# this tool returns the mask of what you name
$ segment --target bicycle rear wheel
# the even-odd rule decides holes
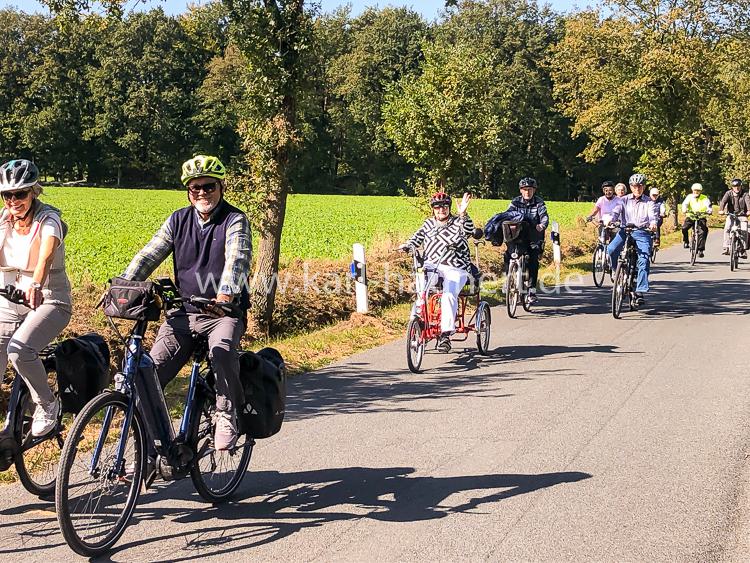
[[[620,261],[617,266],[614,278],[614,282],[612,290],[611,307],[612,314],[615,319],[619,319],[621,315],[624,298],[627,291],[628,280],[627,269],[623,261]]]
[[[478,351],[483,355],[488,355],[489,351],[491,319],[490,308],[488,303],[484,301],[481,301],[477,310],[476,318],[477,346]]]
[[[138,411],[135,407],[125,441],[124,455],[120,458],[118,450],[125,426],[130,399],[120,392],[108,392],[98,396],[88,403],[76,418],[63,448],[55,497],[57,517],[64,538],[73,551],[81,555],[91,557],[105,553],[116,543],[126,529],[138,499],[145,467],[146,434]],[[95,464],[94,459],[98,444],[101,450]],[[126,475],[126,468],[132,468],[132,476]]]
[[[519,299],[520,297],[520,289],[518,286],[518,264],[516,261],[512,261],[509,267],[508,273],[507,275],[506,306],[509,317],[515,318]]]
[[[422,322],[417,318],[412,318],[409,323],[407,329],[406,349],[407,355],[407,363],[410,370],[414,373],[418,373],[421,365],[425,350],[426,343],[423,336],[423,331]]]
[[[73,416],[69,414],[61,415],[56,431],[44,440],[40,440],[31,436],[31,427],[33,414],[36,407],[30,396],[26,394],[21,406],[14,434],[20,446],[19,452],[15,461],[15,469],[22,484],[27,491],[40,497],[50,496],[54,493],[56,480],[62,451],[66,435],[73,421]]]
[[[592,263],[592,270],[593,280],[596,287],[602,287],[606,273],[605,269],[606,259],[606,253],[604,247],[598,244],[593,254]]]
[[[247,434],[240,435],[234,447],[229,450],[215,450],[213,441],[215,425],[214,421],[215,413],[215,406],[212,398],[204,397],[195,402],[199,412],[194,418],[193,428],[191,434],[193,438],[193,445],[196,458],[190,472],[193,483],[197,491],[203,499],[209,502],[221,502],[226,500],[236,491],[245,475],[252,453],[255,441]]]

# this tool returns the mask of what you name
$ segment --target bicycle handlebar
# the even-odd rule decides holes
[[[0,296],[4,297],[10,302],[28,307],[31,305],[26,298],[25,292],[21,290],[10,284],[9,284],[4,287],[0,289]]]
[[[234,318],[243,318],[245,313],[239,306],[231,302],[218,302],[214,299],[192,296],[187,301],[192,305],[204,311],[210,312],[211,309],[219,309],[223,311],[226,316]]]

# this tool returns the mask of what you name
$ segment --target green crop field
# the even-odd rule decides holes
[[[85,280],[101,283],[122,271],[132,257],[151,237],[171,212],[187,204],[185,193],[181,191],[91,188],[51,188],[46,188],[42,199],[61,209],[69,230],[66,242],[68,271],[75,286]],[[289,200],[282,244],[282,261],[296,258],[349,259],[352,242],[362,242],[366,246],[391,236],[406,238],[418,228],[425,216],[425,211],[418,208],[416,200],[398,197],[305,195],[292,195]],[[589,211],[591,203],[548,202],[551,219],[560,222],[561,229],[574,224],[575,218]],[[468,212],[480,226],[494,214],[507,208],[508,200],[474,200]]]

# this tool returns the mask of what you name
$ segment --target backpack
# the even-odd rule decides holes
[[[242,430],[253,438],[258,439],[267,438],[275,434],[280,430],[285,414],[286,392],[286,369],[283,359],[278,351],[272,348],[264,348],[256,353],[249,351],[240,352],[239,356],[240,364],[240,379],[243,390],[244,404],[240,410],[240,418]]]
[[[110,353],[106,342],[101,336],[95,333],[88,333],[76,338],[67,339],[57,345],[54,353],[59,395],[64,413],[79,413],[88,402],[109,385],[110,381]]]

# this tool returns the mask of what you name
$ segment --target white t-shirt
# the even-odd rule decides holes
[[[10,229],[0,250],[0,266],[12,268],[23,271],[27,269],[33,232],[24,235],[20,234],[13,229]],[[41,224],[39,236],[44,240],[47,236],[55,236],[59,241],[63,239],[59,224],[50,217]],[[25,290],[29,287],[32,282],[32,272],[25,274],[21,274],[15,284],[18,289]],[[44,285],[47,286],[49,279]]]

